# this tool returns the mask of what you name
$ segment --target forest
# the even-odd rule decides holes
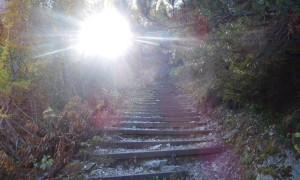
[[[229,145],[235,146],[245,169],[251,169],[244,172],[249,179],[253,179],[254,165],[260,163],[268,154],[274,154],[283,149],[288,149],[299,157],[300,149],[300,2],[296,0],[114,0],[0,0],[0,7],[0,179],[17,179],[37,177],[54,178],[60,170],[71,162],[88,139],[95,139],[97,130],[108,123],[130,98],[129,94],[148,87],[160,76],[159,71],[164,64],[170,68],[169,76],[183,92],[193,97],[190,103],[200,112],[210,117],[216,117],[222,120],[223,131],[230,131],[240,124],[242,128],[238,135],[227,141]],[[128,21],[133,41],[126,50],[122,49],[126,29],[120,26],[115,26],[105,29],[105,18],[100,26],[84,23],[84,20],[92,14],[101,12],[108,8],[113,8],[120,12],[122,18]],[[252,149],[245,153],[247,144],[242,144],[249,138],[248,145],[257,142],[268,145],[259,152]],[[82,36],[90,39],[78,46],[80,30],[86,28],[88,34]],[[273,167],[259,170],[278,178]],[[275,135],[271,141],[263,135],[274,131]],[[281,169],[280,174],[290,174],[290,167]],[[114,31],[114,35],[106,38],[105,31]],[[235,114],[231,119],[226,116],[225,111]],[[257,130],[251,134],[248,130],[253,127]]]

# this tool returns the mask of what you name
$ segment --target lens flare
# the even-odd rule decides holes
[[[129,25],[125,18],[121,15],[114,9],[105,9],[102,13],[93,15],[85,20],[82,24],[80,30],[78,34],[78,42],[77,49],[86,55],[101,56],[110,58],[114,58],[119,56],[125,53],[127,49],[131,45],[132,37]]]

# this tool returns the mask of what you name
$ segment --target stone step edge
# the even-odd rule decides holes
[[[154,173],[136,174],[129,175],[111,176],[106,176],[93,178],[89,178],[92,180],[148,180],[161,179],[159,180],[168,179],[181,179],[186,177],[188,173],[187,171],[172,171],[168,172],[160,172]]]
[[[96,158],[100,158],[107,157],[120,160],[123,159],[141,159],[154,158],[169,157],[184,156],[188,156],[207,155],[220,153],[224,150],[224,146],[210,146],[212,147],[198,148],[183,149],[177,150],[163,150],[151,151],[131,152],[112,153],[100,154],[93,154],[91,155],[93,159]]]
[[[119,134],[128,135],[200,135],[198,134],[205,135],[214,132],[213,130],[152,130],[144,129],[146,130],[140,129],[142,130],[128,129],[101,129],[97,132],[101,134],[108,133],[115,134],[115,133]]]

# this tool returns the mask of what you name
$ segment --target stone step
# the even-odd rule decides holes
[[[122,112],[126,111],[135,112],[158,112],[156,113],[163,112],[181,112],[185,113],[190,112],[196,112],[195,109],[193,109],[189,107],[163,107],[159,106],[153,107],[149,107],[133,106],[126,106],[128,107],[123,107],[118,111]]]
[[[188,102],[184,102],[184,100],[175,99],[173,100],[150,100],[146,99],[148,100],[133,100],[131,101],[135,104],[147,104],[152,103],[159,104],[163,103],[176,104],[183,104]]]
[[[119,112],[128,112],[140,114],[154,113],[158,114],[159,113],[170,113],[174,112],[179,113],[196,113],[196,111],[191,109],[188,109],[184,110],[180,108],[176,109],[158,109],[160,108],[153,109],[155,108],[151,109],[149,108],[147,109],[143,108],[145,109],[139,108],[140,109],[134,108],[136,109],[129,108],[125,108],[127,109],[119,109],[118,113]]]
[[[144,95],[146,96],[140,97],[135,96],[131,97],[131,100],[136,101],[155,101],[153,102],[158,101],[156,102],[165,101],[178,101],[178,100],[182,101],[189,100],[185,97],[167,97],[159,95],[160,96],[156,95],[158,96],[150,96]]]
[[[146,118],[144,119],[151,118],[200,118],[200,116],[196,115],[197,116],[193,115],[195,116],[192,115],[188,116],[185,114],[164,114],[158,115],[160,114],[146,115],[128,115],[124,114],[126,115],[118,115],[124,118]]]
[[[145,129],[145,130],[127,129],[101,129],[100,128],[99,133],[104,134],[102,133],[114,134],[133,135],[145,135],[152,136],[161,135],[159,136],[166,135],[172,135],[176,136],[181,135],[204,135],[213,132],[212,130],[151,130]]]
[[[134,121],[151,122],[185,122],[189,123],[190,122],[195,122],[200,121],[200,117],[163,117],[145,117],[112,117],[115,121],[120,122],[124,120],[129,121]]]
[[[170,172],[163,172],[149,173],[141,174],[127,175],[113,176],[109,176],[93,178],[89,178],[89,179],[94,180],[162,180],[173,179],[177,179],[181,180],[183,178],[187,177],[188,172],[186,171],[172,171]]]
[[[220,146],[212,146],[214,147],[194,148],[190,148],[179,150],[156,150],[146,151],[126,152],[114,153],[96,154],[92,154],[92,159],[100,159],[100,160],[104,158],[112,158],[117,160],[124,159],[138,159],[155,158],[168,157],[187,156],[206,155],[219,153],[223,151],[224,147]]]
[[[169,94],[165,95],[161,94],[156,94],[146,93],[148,94],[142,93],[144,94],[134,94],[131,96],[128,97],[132,97],[132,98],[137,100],[140,99],[145,99],[160,100],[160,101],[163,100],[171,100],[182,99],[186,99],[189,97],[185,96],[170,96]]]
[[[165,112],[157,113],[153,113],[147,112],[149,113],[139,112],[127,112],[119,113],[122,117],[122,115],[127,116],[156,116],[158,115],[164,117],[177,117],[175,116],[180,117],[185,117],[196,116],[200,115],[196,112],[179,112],[175,111],[173,112]]]
[[[195,123],[197,122],[191,123],[187,122],[187,123],[180,122],[176,122],[158,123],[150,123],[152,122],[146,123],[134,123],[126,122],[128,123],[121,122],[123,123],[112,125],[115,127],[125,127],[130,128],[128,127],[145,128],[185,128],[190,127],[188,128],[202,126],[208,124],[206,123]]]
[[[169,144],[173,146],[193,144],[197,143],[206,142],[210,142],[207,140],[161,140],[157,141],[133,141],[115,142],[111,142],[105,141],[107,142],[102,141],[97,144],[101,147],[112,147],[116,146],[126,148],[132,149],[135,148],[140,148],[152,146],[162,144],[162,145]]]
[[[145,108],[182,108],[180,109],[185,108],[189,108],[192,106],[180,104],[166,104],[162,106],[161,104],[156,103],[140,104],[136,104],[132,103],[134,104],[125,104],[122,106],[126,108],[129,107]]]

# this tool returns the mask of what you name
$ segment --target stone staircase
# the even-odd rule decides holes
[[[101,179],[105,180],[112,179],[120,179],[124,180],[131,179],[151,180],[176,179],[201,179],[201,168],[199,164],[202,158],[209,155],[221,153],[225,147],[216,141],[214,137],[216,131],[210,128],[208,122],[204,119],[191,107],[188,98],[184,95],[168,80],[156,81],[149,89],[133,93],[131,98],[133,103],[125,104],[110,126],[99,130],[99,132],[104,137],[97,147],[89,157],[92,161],[97,162],[97,169],[89,174],[85,179]]]

